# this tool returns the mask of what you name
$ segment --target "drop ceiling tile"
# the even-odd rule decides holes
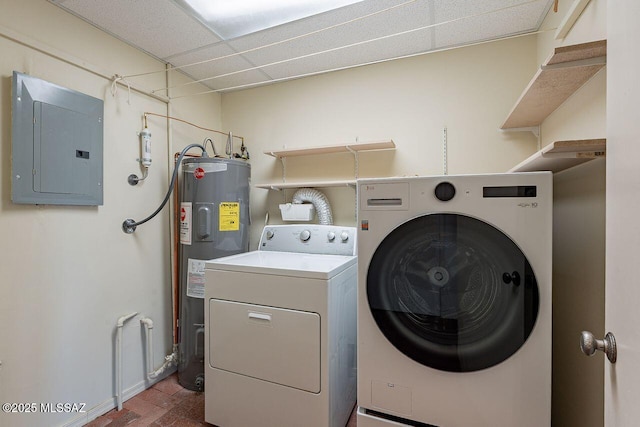
[[[260,82],[270,80],[269,76],[265,74],[260,70],[250,66],[240,67],[222,72],[216,65],[210,64],[202,64],[189,69],[186,73],[197,82],[199,82],[211,88],[218,89],[229,86],[231,81],[233,86],[240,84],[244,84],[248,83],[247,79],[250,77]]]
[[[363,65],[388,59],[406,56],[424,52],[431,49],[424,46],[432,46],[432,34],[430,30],[421,30],[361,45],[351,47],[286,63],[262,68],[265,72],[275,79],[292,78],[323,72]]]
[[[259,70],[252,70],[237,74],[221,77],[211,80],[204,81],[203,84],[212,89],[223,92],[232,89],[238,89],[246,88],[270,82],[271,78],[267,76]],[[210,74],[203,74],[201,78],[205,78]]]
[[[553,2],[553,0],[485,0],[481,1],[473,0],[459,0],[455,1],[439,0],[434,0],[434,10],[437,22],[444,22],[460,18],[464,18],[468,19],[505,10],[519,9],[524,6],[533,4],[548,8]]]
[[[207,79],[202,83],[217,90],[271,81],[270,76],[277,80],[289,78],[424,52],[440,48],[463,45],[537,30],[554,0],[368,0],[225,42],[220,40],[200,22],[187,14],[171,0],[49,0],[135,46],[174,65],[179,66],[212,59],[216,60],[186,68],[182,71],[197,80]]]
[[[292,58],[299,58],[307,56],[316,56],[321,52],[336,50],[341,51],[343,46],[351,47],[374,40],[392,36],[416,28],[426,27],[430,24],[428,10],[425,6],[426,2],[414,2],[403,7],[341,26],[275,46],[243,54],[249,61],[257,65],[268,64],[279,61],[288,61]]]
[[[51,0],[56,4],[122,40],[139,48],[158,58],[162,59],[188,49],[192,49],[214,43],[220,40],[213,33],[168,0],[63,0]]]
[[[190,74],[197,71],[202,72],[210,72],[212,76],[218,74],[227,73],[239,70],[250,68],[254,66],[230,47],[224,43],[217,43],[217,44],[183,54],[174,56],[170,58],[170,63],[174,66],[179,67],[191,64],[202,63],[198,65],[190,66],[183,68],[184,73]]]
[[[381,14],[368,17],[364,19],[274,46],[249,52],[243,54],[250,62],[259,65],[274,64],[264,69],[268,74],[278,63],[292,65],[301,60],[307,64],[318,62],[314,59],[330,56],[335,58],[343,52],[353,51],[352,47],[361,46],[366,52],[368,41],[380,40],[380,46],[395,46],[398,51],[394,53],[391,48],[385,51],[390,58],[406,55],[407,50],[411,53],[424,52],[437,48],[481,41],[498,38],[503,34],[514,34],[535,30],[551,3],[549,0],[530,1],[523,4],[522,0],[491,0],[480,2],[473,0],[452,2],[448,0],[410,2]],[[420,49],[406,49],[392,40],[402,37],[404,33],[411,35],[419,32],[429,32],[434,35],[439,34],[438,38],[429,38],[430,44],[423,37],[416,39],[422,43]],[[364,11],[362,3],[359,12],[364,15],[375,10],[383,10],[382,6]],[[334,23],[348,21],[348,19],[335,20],[337,12],[332,14],[331,19]],[[239,46],[243,39],[231,43],[238,48],[247,48],[247,45]],[[272,37],[270,33],[282,29],[274,29],[260,33]],[[414,46],[415,42],[410,35],[410,46]],[[352,12],[355,7],[345,8]],[[324,19],[330,14],[323,14]]]
[[[193,51],[185,54],[174,56],[171,60],[172,65],[176,67],[191,65],[180,69],[186,74],[205,85],[215,90],[231,86],[245,85],[254,81],[259,82],[265,82],[270,78],[260,71],[255,69],[256,67],[241,56],[237,54],[234,50],[224,43],[219,43],[208,47]]]
[[[490,14],[476,15],[471,18],[453,20],[435,28],[435,36],[436,48],[442,48],[465,45],[534,31],[538,29],[540,16],[544,16],[549,2],[545,0],[526,4],[512,8],[505,8]]]

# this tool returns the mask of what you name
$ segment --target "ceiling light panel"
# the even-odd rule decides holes
[[[227,40],[301,19],[361,1],[362,0],[272,0],[268,1],[260,0],[175,0],[179,4],[185,6],[196,14],[198,18],[223,39]]]
[[[52,2],[122,40],[131,44],[149,53],[157,58],[163,59],[176,53],[184,51],[186,47],[194,48],[211,44],[220,40],[213,33],[172,3],[168,1],[150,0],[110,0],[106,1],[96,0],[58,0]]]
[[[309,33],[319,31],[314,37],[323,37],[323,29],[327,28],[336,24],[356,19],[370,13],[386,9],[389,7],[405,2],[401,0],[367,0],[327,12],[279,26],[228,41],[229,44],[240,50],[244,50],[248,48],[270,44]]]
[[[350,22],[350,19],[337,19],[334,15],[329,19],[334,23],[345,23],[345,25],[336,26],[325,31],[305,37],[298,38],[275,46],[247,53],[243,55],[254,64],[267,64],[271,62],[291,59],[310,55],[314,56],[328,50],[340,51],[357,44],[362,49],[371,49],[370,45],[376,40],[387,37],[396,38],[398,34],[417,28],[421,28],[430,25],[430,17],[428,13],[428,2],[421,1],[407,4],[401,8],[396,9]],[[363,11],[363,16],[374,12],[377,10]],[[422,49],[427,50],[431,48],[431,44],[425,44]],[[271,32],[268,30],[260,34]],[[230,43],[235,46],[235,42]]]

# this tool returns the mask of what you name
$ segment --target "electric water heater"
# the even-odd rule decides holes
[[[179,222],[180,246],[179,250],[180,266],[179,284],[180,292],[180,308],[178,320],[179,352],[178,377],[179,383],[187,389],[199,391],[204,390],[204,291],[205,281],[204,268],[206,260],[232,255],[248,251],[249,239],[249,194],[250,164],[242,160],[200,157],[184,159],[182,163],[182,179],[180,197],[180,215]]]

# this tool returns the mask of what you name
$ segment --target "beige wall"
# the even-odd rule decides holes
[[[448,173],[504,172],[535,151],[537,142],[531,134],[502,132],[498,129],[535,70],[536,37],[529,36],[436,53],[222,95],[223,125],[246,137],[252,154],[253,183],[282,180],[282,166],[279,161],[262,153],[266,150],[336,144],[348,142],[393,139],[398,147],[395,151],[362,153],[359,157],[360,177],[443,174],[443,128],[448,128]],[[350,154],[289,158],[285,161],[287,180],[354,178],[354,160]],[[268,209],[272,223],[279,220],[278,203],[290,202],[294,189],[281,192],[253,189],[252,194],[253,240],[255,244]],[[325,189],[333,206],[336,223],[355,225],[355,191],[351,188]]]
[[[134,187],[127,184],[127,175],[142,174],[137,159],[140,155],[138,132],[142,127],[142,112],[169,113],[208,127],[220,127],[220,96],[212,95],[181,99],[170,105],[132,90],[129,105],[127,89],[121,86],[115,97],[111,95],[109,75],[123,75],[163,69],[163,64],[104,33],[44,0],[0,1],[0,236],[0,402],[57,402],[86,403],[85,414],[0,414],[0,425],[15,426],[54,425],[81,425],[89,419],[115,407],[114,352],[115,324],[119,316],[135,312],[140,314],[124,327],[123,386],[128,398],[146,387],[142,329],[138,320],[144,315],[154,319],[154,358],[157,364],[172,350],[170,239],[168,209],[130,235],[122,233],[121,224],[125,218],[142,219],[155,210],[166,193],[172,153],[191,142],[201,142],[205,135],[184,125],[171,123],[170,134],[165,119],[151,118],[153,164],[148,179]],[[11,74],[16,70],[104,100],[104,205],[97,207],[16,205],[11,202]],[[130,80],[136,85],[150,90],[166,86],[164,72]],[[186,78],[178,73],[171,77],[176,83]]]
[[[617,344],[617,361],[614,365],[605,360],[605,379],[604,384],[605,427],[632,427],[637,425],[640,418],[640,406],[637,401],[640,394],[640,330],[637,319],[640,291],[637,278],[640,241],[640,229],[638,223],[640,176],[638,172],[638,158],[640,154],[638,135],[640,87],[637,82],[640,71],[640,57],[637,53],[637,43],[640,38],[640,28],[637,24],[637,19],[640,14],[640,3],[635,0],[607,2],[607,22],[609,35],[607,93],[607,131],[608,143],[606,181],[607,192],[606,225],[606,287],[605,296],[606,328],[599,331],[599,339],[606,332],[614,333]]]
[[[598,336],[604,336],[605,215],[605,161],[602,159],[556,174],[554,178],[553,317],[553,425],[564,427],[599,427],[603,425],[604,413],[604,365],[601,357],[586,358],[581,352],[578,346],[581,330],[589,330]],[[559,140],[606,138],[606,69],[603,69],[546,119],[541,126],[541,146]],[[606,1],[592,0],[565,39],[555,40],[553,31],[539,35],[538,58],[541,64],[551,54],[554,47],[606,39]],[[542,27],[556,28],[573,2],[561,2],[558,14],[550,14]]]
[[[553,412],[554,426],[571,427],[599,427],[603,426],[604,406],[603,394],[604,378],[604,365],[602,354],[589,358],[582,354],[578,345],[581,331],[588,329],[600,338],[604,335],[605,213],[605,159],[599,159],[555,175],[554,185],[553,306]]]

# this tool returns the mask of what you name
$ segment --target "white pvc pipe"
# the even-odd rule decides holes
[[[122,409],[122,343],[121,345],[122,337],[122,329],[126,321],[129,320],[139,313],[135,312],[128,315],[122,316],[118,318],[116,326],[116,391],[117,407],[118,411]]]
[[[153,323],[152,319],[148,318],[142,318],[140,321],[143,326],[144,324],[146,335],[146,363],[147,377],[149,377],[149,374],[153,368],[153,350],[152,337]]]
[[[165,361],[161,367],[154,371],[153,350],[152,338],[153,322],[151,318],[141,318],[140,323],[145,326],[147,348],[146,352],[147,370],[147,379],[152,380],[156,378],[161,374],[169,367],[173,364],[177,364],[177,347],[174,344],[173,353],[165,357]]]

